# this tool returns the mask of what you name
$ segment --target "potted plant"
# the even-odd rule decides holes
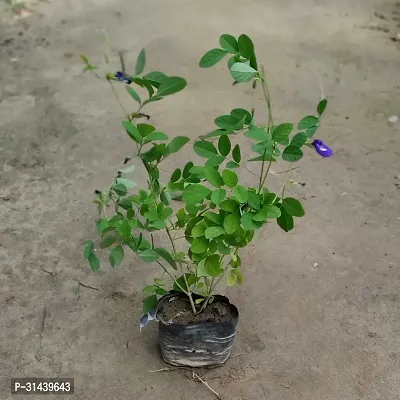
[[[317,106],[316,115],[304,116],[297,125],[274,120],[271,107],[271,100],[263,67],[258,65],[252,40],[245,34],[237,38],[225,33],[220,38],[220,47],[209,51],[200,59],[200,67],[209,68],[229,55],[228,67],[235,84],[248,82],[261,88],[268,112],[268,120],[264,124],[256,122],[254,110],[236,109],[215,119],[216,129],[194,142],[194,152],[203,159],[203,163],[188,162],[165,179],[160,166],[164,160],[181,150],[189,141],[188,137],[179,136],[172,139],[149,123],[136,122],[141,118],[151,118],[142,111],[151,103],[183,90],[187,83],[183,78],[168,76],[160,72],[150,72],[144,75],[145,55],[144,49],[139,55],[134,76],[123,71],[105,75],[109,83],[122,82],[131,96],[138,104],[137,111],[127,114],[122,124],[126,132],[132,140],[138,162],[148,174],[148,187],[137,189],[128,176],[135,171],[135,164],[119,169],[111,185],[105,190],[97,193],[96,203],[99,211],[97,226],[99,237],[97,242],[89,241],[85,242],[84,255],[94,272],[100,270],[95,248],[108,249],[110,265],[115,268],[123,262],[125,252],[130,250],[137,254],[142,261],[157,264],[161,271],[144,290],[142,327],[150,320],[157,319],[159,323],[161,354],[166,362],[175,365],[201,366],[224,363],[229,357],[238,318],[238,310],[226,297],[218,295],[218,284],[224,283],[230,286],[242,283],[244,270],[240,253],[254,238],[256,232],[268,223],[276,222],[286,233],[294,228],[294,218],[304,216],[304,209],[297,199],[285,195],[286,179],[278,193],[268,190],[267,180],[272,164],[281,159],[293,164],[303,158],[303,147],[314,148],[322,157],[330,157],[333,151],[321,141],[313,139],[327,105],[327,99],[322,99]],[[248,161],[255,165],[251,172],[257,171],[257,179],[249,183],[240,181],[236,170],[242,167],[242,148],[235,142],[236,136],[244,134],[250,141],[253,154]],[[162,246],[156,242],[162,233],[168,241],[168,246]],[[96,69],[83,57],[87,71]],[[137,86],[147,93],[145,98],[138,93]]]

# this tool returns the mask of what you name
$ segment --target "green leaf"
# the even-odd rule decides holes
[[[254,53],[252,57],[251,57],[249,61],[250,61],[249,65],[256,70],[258,70],[257,60],[255,55]],[[253,85],[253,89],[257,88],[256,87],[256,82],[254,82]]]
[[[226,166],[228,168],[235,169],[240,167],[240,165],[235,162],[233,162],[231,161],[227,163]]]
[[[166,249],[162,248],[155,248],[156,253],[169,263],[176,271],[177,269],[177,265],[171,254]]]
[[[254,191],[249,189],[248,192],[248,204],[254,209],[259,210],[261,205],[261,202],[260,195],[259,195]]]
[[[228,61],[228,69],[231,70],[231,67],[236,63],[240,62],[240,57],[239,55],[235,55],[231,57],[230,57]]]
[[[147,249],[138,253],[140,258],[144,261],[147,262],[153,262],[157,260],[158,260],[159,256],[158,252],[154,249]]]
[[[183,201],[187,204],[193,204],[202,203],[206,197],[210,194],[211,190],[208,188],[200,184],[193,184],[185,187],[182,194]]]
[[[116,242],[116,237],[111,236],[107,236],[105,237],[104,237],[100,244],[100,248],[105,248],[109,247]]]
[[[157,300],[157,296],[155,295],[151,295],[143,300],[143,313],[146,314],[148,313],[156,307],[158,302]]]
[[[236,186],[238,182],[238,178],[237,174],[234,171],[228,170],[227,169],[222,172],[222,178],[225,185],[232,188]]]
[[[258,229],[260,226],[258,222],[253,221],[253,218],[255,214],[250,212],[245,212],[241,217],[241,223],[243,227],[246,231]]]
[[[98,272],[100,264],[99,260],[96,255],[96,254],[92,252],[89,256],[88,259],[89,264],[93,272]]]
[[[233,286],[236,282],[236,275],[235,275],[231,273],[227,276],[227,285],[229,286]]]
[[[238,82],[247,82],[257,76],[258,72],[250,66],[246,64],[242,63],[239,62],[232,65],[231,69],[230,69],[232,77]]]
[[[238,203],[246,203],[248,199],[248,193],[247,189],[240,185],[237,185],[233,190],[233,194],[235,198],[240,202]]]
[[[180,77],[169,77],[165,79],[164,79],[162,83],[160,85],[158,89],[157,95],[160,96],[165,96],[173,94],[178,92],[182,90],[186,87],[187,83],[186,80]]]
[[[113,184],[112,188],[115,192],[117,195],[121,196],[125,196],[127,194],[127,190],[126,186],[122,183],[119,183],[114,185]]]
[[[226,156],[230,153],[231,149],[231,143],[228,136],[226,135],[222,135],[224,136],[221,136],[218,142],[218,149],[221,155]]]
[[[119,170],[120,173],[130,173],[134,171],[135,171],[136,167],[135,165],[132,165],[126,168],[122,169]]]
[[[234,36],[233,36],[229,34],[224,34],[220,36],[220,44],[222,48],[223,49],[232,54],[234,54],[238,53],[238,45],[237,41]]]
[[[217,246],[218,251],[222,254],[225,255],[226,255],[230,254],[230,250],[222,241],[218,241]]]
[[[294,228],[294,224],[293,217],[289,214],[286,212],[284,208],[282,208],[281,211],[281,215],[277,220],[278,225],[286,232],[288,232]]]
[[[205,231],[207,227],[207,225],[203,222],[205,221],[201,221],[200,223],[193,227],[193,228],[191,231],[191,236],[193,236],[195,238],[204,236]]]
[[[270,138],[266,131],[262,128],[261,127],[253,126],[245,133],[245,137],[246,136],[252,139],[262,142],[270,141]]]
[[[291,215],[297,217],[301,217],[305,215],[305,212],[301,204],[297,199],[288,197],[290,198],[285,198],[282,203],[282,205],[286,212]]]
[[[155,83],[158,85],[155,87],[158,87],[168,76],[161,72],[157,71],[153,71],[145,75],[143,78],[149,81],[153,84]]]
[[[168,136],[164,133],[156,131],[149,134],[145,137],[144,142],[146,144],[153,141],[157,141],[159,140],[161,141],[168,140]]]
[[[273,152],[273,148],[274,148],[272,140],[268,140],[264,142],[260,142],[252,145],[252,147],[251,147],[253,151],[265,157],[266,156],[272,157]]]
[[[211,200],[214,204],[218,205],[219,204],[224,200],[226,195],[226,191],[223,189],[218,189],[214,191],[213,191],[211,195]]]
[[[206,258],[204,266],[207,273],[209,275],[213,277],[216,277],[220,275],[222,271],[221,268],[220,260],[220,256],[216,254],[213,254]]]
[[[229,212],[234,212],[239,208],[239,204],[234,200],[232,199],[228,199],[226,200],[225,200],[219,204],[219,208],[224,211]]]
[[[207,160],[205,166],[208,167],[217,167],[222,163],[225,161],[225,157],[220,155],[215,155],[213,156]]]
[[[205,176],[205,168],[202,166],[194,166],[190,169],[190,173],[193,175],[197,175],[202,177]]]
[[[108,221],[105,219],[99,218],[96,223],[98,233],[101,234],[102,234],[104,230],[108,225]]]
[[[135,71],[135,75],[138,75],[142,73],[144,69],[145,65],[146,57],[145,53],[145,49],[142,49],[139,54],[137,59]]]
[[[286,145],[289,143],[289,136],[291,133],[293,129],[293,124],[289,123],[285,123],[279,125],[274,128],[272,135],[272,139],[276,142],[281,144]]]
[[[228,131],[232,131],[236,129],[236,125],[239,121],[231,115],[221,115],[214,120],[214,122],[219,128],[224,129]]]
[[[309,138],[313,137],[318,128],[318,124],[317,126],[314,126],[307,129],[306,132],[307,137]]]
[[[117,202],[118,206],[128,211],[128,210],[132,210],[132,200],[126,197],[122,197],[124,198],[120,198]]]
[[[311,128],[317,126],[319,122],[319,120],[317,117],[313,116],[306,116],[300,121],[297,128],[301,130]]]
[[[206,252],[209,244],[209,241],[203,237],[198,237],[193,240],[193,241],[190,248],[191,251],[196,254],[200,254]]]
[[[238,48],[240,53],[243,58],[250,59],[254,54],[254,45],[252,41],[247,35],[243,34],[239,36],[238,41]]]
[[[317,111],[320,116],[323,114],[327,106],[327,102],[328,103],[326,99],[324,99],[320,101],[317,107]]]
[[[209,211],[204,214],[204,217],[206,221],[209,226],[218,225],[222,225],[223,221],[223,216],[220,214],[216,214],[215,212]]]
[[[127,188],[125,189],[131,189],[135,187],[136,187],[136,183],[131,180],[123,178],[117,178],[116,181],[117,185],[123,185]]]
[[[205,235],[206,239],[212,239],[222,235],[225,234],[225,230],[221,227],[217,226],[211,226],[213,227],[208,227],[205,231]]]
[[[240,147],[237,143],[234,148],[232,152],[232,154],[234,161],[239,164],[241,160],[241,154]]]
[[[170,154],[178,152],[182,147],[190,141],[191,140],[187,137],[183,136],[178,136],[174,138],[173,138],[171,142],[168,144],[167,149],[167,153]]]
[[[149,286],[145,286],[142,291],[143,294],[150,294],[154,293],[157,287],[158,286],[151,285]]]
[[[85,241],[84,248],[84,250],[83,255],[85,259],[88,259],[91,253],[93,253],[94,244],[93,242],[88,240],[89,241]]]
[[[253,218],[254,221],[259,221],[263,222],[267,219],[272,218],[278,218],[281,214],[281,210],[277,207],[273,205],[265,205]]]
[[[252,41],[248,36],[244,34],[239,36],[238,43],[239,53],[240,53],[242,57],[246,58],[249,60],[254,54],[254,45]]]
[[[142,137],[139,132],[138,128],[133,124],[130,122],[126,120],[125,119],[122,123],[123,126],[130,137],[135,141],[140,144],[142,143]]]
[[[213,66],[219,62],[227,53],[228,55],[228,51],[222,49],[216,48],[211,50],[204,54],[199,63],[200,67],[204,68],[208,68]]]
[[[194,143],[194,151],[201,157],[205,158],[209,158],[218,153],[217,150],[213,144],[207,141],[198,141]]]
[[[180,179],[181,175],[181,170],[179,168],[175,169],[175,170],[171,176],[171,177],[170,181],[172,182],[176,182]]]
[[[126,89],[128,93],[129,93],[132,98],[140,104],[141,104],[141,100],[139,95],[136,91],[136,90],[129,86],[126,86]]]
[[[282,154],[282,159],[289,162],[295,162],[299,160],[303,157],[303,153],[301,149],[297,147],[290,145],[289,146],[285,148],[284,152]]]
[[[246,110],[241,108],[236,108],[238,109],[233,109],[231,112],[232,117],[234,117],[237,121],[242,120],[244,120],[244,122],[246,125],[250,125],[252,121],[253,118],[251,113],[250,112]]]
[[[234,213],[227,215],[224,220],[223,226],[227,234],[232,234],[236,232],[240,227],[240,219],[238,214]]]
[[[185,167],[184,167],[182,175],[184,179],[188,179],[189,178],[191,174],[190,171],[193,166],[194,166],[193,162],[189,162],[187,163],[186,163]]]
[[[205,167],[205,176],[209,183],[216,187],[221,187],[224,183],[224,182],[221,176],[217,170],[213,167]]]
[[[306,133],[300,132],[302,133],[297,133],[292,139],[290,143],[290,146],[292,146],[300,148],[305,144],[308,139],[308,137]]]
[[[113,267],[118,266],[122,263],[124,256],[124,250],[122,246],[120,244],[112,249],[109,256],[109,260],[112,266]]]

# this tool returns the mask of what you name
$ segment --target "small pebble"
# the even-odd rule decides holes
[[[318,263],[316,261],[313,265],[314,268],[317,268],[318,267]]]
[[[388,118],[388,122],[394,124],[398,121],[398,116],[394,115]]]

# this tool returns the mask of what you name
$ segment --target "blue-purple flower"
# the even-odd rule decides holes
[[[315,139],[312,143],[317,153],[323,157],[331,157],[333,154],[333,150],[329,147],[321,140]]]
[[[127,83],[128,84],[132,83],[131,82],[130,76],[123,72],[119,71],[117,73],[116,71],[115,77],[118,81]]]

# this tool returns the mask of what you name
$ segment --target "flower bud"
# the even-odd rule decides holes
[[[324,143],[322,140],[317,140],[319,139],[315,140],[314,140],[312,144],[314,147],[317,153],[323,157],[331,157],[333,154],[333,150],[325,144]]]

